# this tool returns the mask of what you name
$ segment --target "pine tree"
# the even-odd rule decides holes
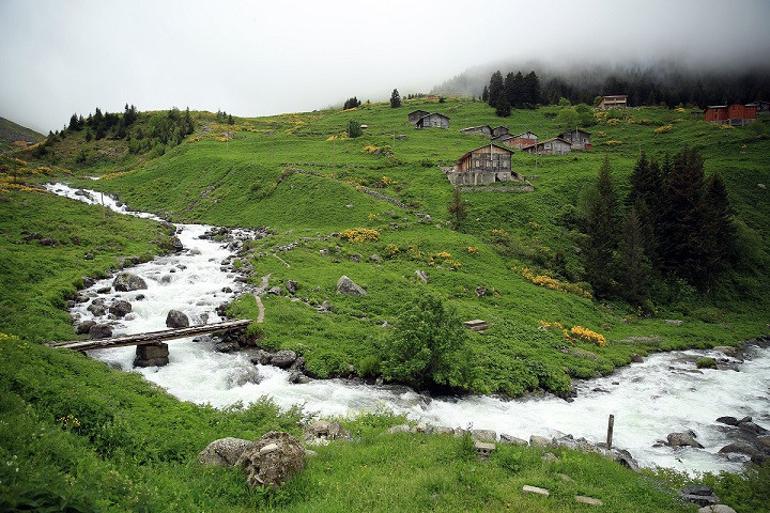
[[[452,199],[448,207],[448,212],[450,216],[450,221],[454,230],[460,230],[467,216],[467,208],[462,196],[460,189],[456,186],[453,191]]]
[[[626,199],[626,204],[635,207],[641,225],[646,252],[653,262],[659,263],[658,254],[659,250],[657,238],[661,228],[661,214],[664,208],[663,176],[659,165],[656,161],[648,159],[645,153],[641,152],[630,178],[631,189]]]
[[[76,131],[78,128],[78,118],[76,114],[73,114],[70,119],[69,124],[67,128],[70,131]]]
[[[230,125],[234,125],[234,120],[231,114],[229,116],[228,114],[227,123]]]
[[[699,282],[703,287],[714,283],[720,275],[736,257],[736,228],[733,221],[733,214],[725,185],[720,175],[716,174],[709,177],[705,185],[703,214],[704,218],[702,240],[704,267],[703,274]]]
[[[86,142],[90,142],[92,140],[93,136],[93,135],[90,129],[86,130],[85,139]]]
[[[393,89],[390,99],[390,106],[393,108],[397,108],[401,107],[401,99],[399,93],[397,89]]]
[[[487,85],[485,85],[482,91],[481,98],[481,99],[483,102],[487,102],[489,98],[489,93]]]
[[[586,276],[598,296],[606,296],[611,293],[613,284],[612,269],[613,254],[617,246],[617,232],[616,228],[617,212],[617,197],[611,177],[611,170],[608,157],[606,155],[598,174],[596,183],[586,206],[585,223],[587,239],[584,251],[584,261]]]
[[[504,94],[504,83],[502,75],[499,70],[492,74],[488,90],[488,102],[491,107],[496,107],[500,96]]]
[[[500,117],[506,117],[510,116],[511,112],[511,106],[507,97],[505,94],[501,94],[498,99],[496,106],[495,105],[496,111],[496,115]]]
[[[77,129],[79,130],[82,130],[85,126],[85,120],[82,114],[78,116],[78,125]]]
[[[627,301],[638,306],[642,305],[648,300],[652,269],[651,262],[646,253],[644,227],[636,206],[632,206],[623,224],[621,236],[618,249],[617,266],[620,287],[619,294]]]
[[[528,103],[528,99],[526,95],[525,86],[525,81],[522,74],[519,70],[512,80],[512,96],[508,98],[513,107],[519,108],[523,107],[525,103]]]
[[[526,99],[524,103],[530,108],[534,108],[540,102],[541,96],[541,88],[539,79],[535,71],[532,71],[524,77],[524,88],[526,92]]]
[[[185,135],[193,134],[194,128],[194,124],[190,112],[189,107],[187,107],[185,113],[184,119],[184,123],[183,123]]]

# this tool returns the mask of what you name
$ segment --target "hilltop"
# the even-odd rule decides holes
[[[175,221],[193,221],[228,226],[268,226],[275,235],[256,244],[242,263],[253,266],[253,281],[269,273],[276,284],[295,279],[300,285],[301,303],[279,296],[266,300],[267,316],[261,335],[265,347],[294,349],[305,356],[310,373],[322,377],[348,374],[377,376],[380,364],[370,350],[382,343],[403,307],[428,290],[457,308],[463,320],[482,318],[492,326],[484,334],[470,334],[472,379],[463,386],[480,393],[500,392],[514,396],[539,388],[569,394],[571,379],[600,375],[651,351],[730,344],[765,332],[768,282],[767,265],[770,231],[764,185],[769,179],[766,156],[770,148],[766,121],[738,129],[724,129],[704,122],[686,109],[638,108],[595,120],[592,151],[552,157],[515,153],[512,167],[534,184],[535,192],[523,193],[466,190],[469,217],[461,232],[449,229],[447,207],[453,190],[441,170],[468,150],[485,143],[487,138],[459,133],[462,126],[506,124],[513,133],[531,130],[546,139],[559,133],[558,106],[514,111],[510,118],[497,118],[487,104],[456,98],[441,102],[423,99],[407,100],[400,110],[375,103],[344,111],[331,110],[258,118],[235,118],[231,124],[210,113],[192,113],[197,129],[180,144],[156,145],[153,152],[138,157],[127,151],[108,153],[104,147],[119,148],[128,144],[111,138],[86,143],[82,130],[50,144],[47,159],[74,172],[69,181],[94,186],[76,177],[103,173],[98,187],[115,194],[136,209],[155,212]],[[594,179],[603,157],[608,155],[621,194],[641,149],[654,156],[677,152],[687,144],[704,154],[707,175],[718,171],[726,181],[742,237],[751,255],[732,271],[721,287],[705,296],[688,287],[671,289],[651,317],[622,302],[592,300],[582,278],[580,235],[564,221],[574,216],[584,190]],[[451,118],[451,128],[416,130],[406,121],[406,112],[416,109],[444,112]],[[603,348],[589,342],[567,343],[556,326],[583,326],[604,335],[609,343]],[[351,298],[334,293],[339,276],[347,275],[370,292],[364,298]],[[254,301],[246,297],[230,307],[232,315],[257,317]],[[361,138],[349,139],[344,132],[351,119],[368,126]],[[376,232],[371,238],[342,237],[338,234],[362,227]],[[320,316],[312,307],[332,301],[335,313]],[[418,269],[429,274],[427,285],[415,276]],[[95,161],[79,156],[101,154]]]
[[[33,130],[17,124],[0,116],[0,153],[12,150],[16,150],[24,147],[24,143],[31,145],[42,140],[46,137]]]

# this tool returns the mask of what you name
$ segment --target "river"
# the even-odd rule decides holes
[[[746,361],[735,361],[736,370],[696,370],[692,356],[707,355],[725,359],[726,355],[712,351],[684,351],[654,354],[607,377],[575,383],[578,395],[571,403],[549,395],[537,399],[506,400],[489,396],[429,399],[406,388],[355,384],[342,380],[312,380],[306,384],[289,384],[288,372],[271,366],[256,366],[262,379],[257,383],[248,380],[255,367],[244,354],[215,352],[212,344],[186,339],[170,343],[170,363],[163,367],[133,369],[134,347],[94,351],[90,355],[121,369],[140,373],[148,380],[157,384],[182,400],[222,407],[239,402],[247,404],[267,395],[283,409],[300,404],[308,412],[326,416],[351,415],[357,412],[387,410],[436,425],[493,430],[526,439],[532,434],[552,436],[563,432],[598,442],[603,438],[609,413],[615,414],[615,445],[629,450],[641,465],[669,467],[692,473],[725,470],[734,471],[742,468],[742,461],[716,454],[728,441],[726,427],[714,421],[719,416],[752,417],[759,425],[770,426],[770,348],[750,348]],[[114,334],[127,334],[164,329],[167,312],[172,308],[186,312],[193,324],[219,322],[215,307],[239,294],[244,288],[235,275],[220,269],[220,262],[232,254],[223,243],[198,237],[212,227],[194,224],[177,224],[177,233],[185,250],[125,269],[145,279],[148,289],[132,292],[95,292],[111,285],[112,278],[98,281],[85,292],[109,300],[119,298],[131,301],[134,310],[125,318],[114,322]],[[132,211],[106,194],[74,188],[60,183],[45,185],[50,192],[69,198],[103,206],[117,212],[160,221],[155,215]],[[705,449],[652,447],[670,432],[693,430]],[[95,318],[84,303],[78,303],[71,312],[83,319]],[[140,292],[145,299],[135,300]]]

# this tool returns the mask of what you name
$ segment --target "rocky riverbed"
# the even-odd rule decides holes
[[[655,354],[607,377],[576,383],[577,396],[570,402],[549,395],[517,401],[485,396],[430,398],[405,387],[373,385],[347,380],[314,380],[302,375],[302,356],[288,353],[267,353],[241,337],[221,340],[205,337],[171,342],[167,365],[135,367],[135,348],[118,348],[91,352],[93,356],[123,370],[138,372],[183,400],[223,407],[239,402],[248,403],[267,395],[284,409],[300,403],[308,412],[329,416],[388,409],[434,428],[491,430],[495,435],[529,440],[532,435],[561,440],[568,434],[594,445],[604,439],[608,414],[615,414],[615,446],[627,449],[641,465],[670,467],[692,472],[703,471],[738,470],[747,461],[768,456],[766,427],[770,426],[770,351],[762,341],[738,354],[729,348],[707,351],[686,351]],[[235,259],[250,239],[267,236],[266,230],[236,230],[193,224],[170,224],[151,214],[134,212],[108,195],[58,184],[47,185],[50,192],[132,215],[166,223],[178,239],[173,252],[143,263],[128,258],[122,271],[130,275],[90,281],[70,306],[73,318],[82,334],[100,326],[92,336],[127,334],[163,329],[170,325],[213,323],[222,319],[221,305],[241,294],[256,292],[245,280],[249,265],[235,265]],[[697,369],[696,360],[704,356],[714,357],[716,368]],[[269,293],[271,286],[261,287],[261,292]]]

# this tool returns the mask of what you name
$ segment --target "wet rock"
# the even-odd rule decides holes
[[[500,442],[504,444],[508,444],[520,446],[528,446],[528,442],[525,440],[508,434],[500,433]]]
[[[87,310],[95,316],[102,316],[106,314],[107,310],[105,303],[105,298],[95,298],[87,308]]]
[[[396,425],[389,428],[388,431],[389,434],[405,433],[409,433],[410,431],[410,426],[407,424],[399,424],[401,425]]]
[[[169,363],[169,355],[168,344],[159,342],[159,343],[140,345],[136,347],[136,355],[134,361],[134,367],[147,367],[164,366]]]
[[[111,291],[112,290],[111,286],[106,286],[98,289],[95,291],[99,294],[109,294]]]
[[[215,344],[214,350],[218,352],[225,353],[231,353],[239,350],[240,346],[236,342],[232,341],[220,341]]]
[[[88,288],[88,287],[92,287],[96,282],[95,278],[89,277],[84,277],[82,280],[83,284],[83,287]]]
[[[228,382],[229,388],[239,387],[249,383],[258,384],[261,382],[262,378],[257,369],[258,368],[251,366],[253,367],[240,367],[234,370],[228,377]]]
[[[640,467],[638,463],[632,456],[628,450],[622,449],[611,449],[611,455],[612,459],[622,465],[634,471],[638,471]]]
[[[293,280],[287,280],[286,284],[286,288],[287,290],[290,294],[294,294],[298,291],[299,287],[297,282]]]
[[[93,324],[89,329],[88,333],[90,339],[104,339],[112,337],[112,329],[109,325],[105,324]]]
[[[765,435],[769,433],[768,430],[762,427],[755,423],[751,420],[745,421],[741,420],[738,424],[740,430],[750,434],[757,435]]]
[[[725,446],[719,450],[719,454],[743,454],[749,456],[753,460],[756,458],[761,458],[762,454],[761,451],[749,443],[741,441],[736,441]]]
[[[272,354],[262,349],[252,349],[247,351],[247,354],[252,364],[269,365]]]
[[[263,486],[279,487],[290,479],[304,468],[305,453],[298,440],[288,433],[280,432],[269,432],[249,447],[244,450],[237,463],[245,469],[247,476],[247,482],[250,487]]]
[[[721,501],[714,493],[712,489],[707,486],[701,485],[696,485],[683,488],[680,493],[680,497],[684,500],[702,506],[708,506],[717,504]]]
[[[546,437],[535,435],[530,435],[530,445],[534,447],[547,447],[552,445],[552,439]]]
[[[360,296],[366,295],[367,293],[364,289],[355,283],[348,277],[343,275],[339,279],[337,283],[336,288],[337,292],[342,294]]]
[[[290,373],[289,378],[289,383],[296,384],[305,384],[310,382],[310,379],[306,376],[300,371],[295,370]]]
[[[304,430],[306,442],[312,445],[325,445],[332,440],[348,440],[351,438],[349,432],[342,427],[340,423],[323,420],[317,420],[310,423]]]
[[[473,439],[478,441],[485,442],[496,442],[497,438],[497,434],[496,431],[492,430],[475,429],[471,431],[471,435]]]
[[[96,325],[96,322],[92,320],[87,320],[76,325],[75,330],[76,334],[82,335],[84,334],[88,334],[91,328]]]
[[[732,346],[715,346],[712,350],[721,352],[726,355],[732,357],[734,357],[738,355],[738,349]]]
[[[667,444],[671,447],[675,449],[681,447],[693,447],[702,449],[703,447],[695,438],[694,433],[675,432],[667,435]]]
[[[131,291],[143,289],[147,289],[146,282],[140,277],[134,274],[127,272],[120,272],[113,281],[113,288],[117,291]]]
[[[140,301],[145,299],[145,295],[143,294],[138,294],[138,295],[134,297],[135,302],[136,301]]]
[[[119,318],[123,317],[132,311],[132,306],[127,300],[118,299],[111,304],[109,308],[109,312]]]
[[[188,316],[184,313],[178,310],[173,310],[173,309],[168,312],[166,320],[166,326],[170,328],[179,328],[188,327],[190,325]]]
[[[287,350],[280,350],[271,356],[270,360],[270,364],[280,368],[289,368],[294,363],[297,358],[297,354],[293,351]]]
[[[212,441],[208,446],[199,453],[198,460],[202,465],[212,465],[229,467],[234,466],[245,450],[253,445],[254,441],[231,437],[224,438]]]
[[[167,284],[171,282],[172,280],[172,276],[168,274],[163,276],[162,276],[160,280],[160,283]]]
[[[181,252],[184,248],[184,246],[180,239],[176,236],[172,236],[170,241],[171,247],[173,252]]]
[[[729,416],[724,416],[716,419],[716,422],[732,426],[737,426],[739,421],[735,417]]]

